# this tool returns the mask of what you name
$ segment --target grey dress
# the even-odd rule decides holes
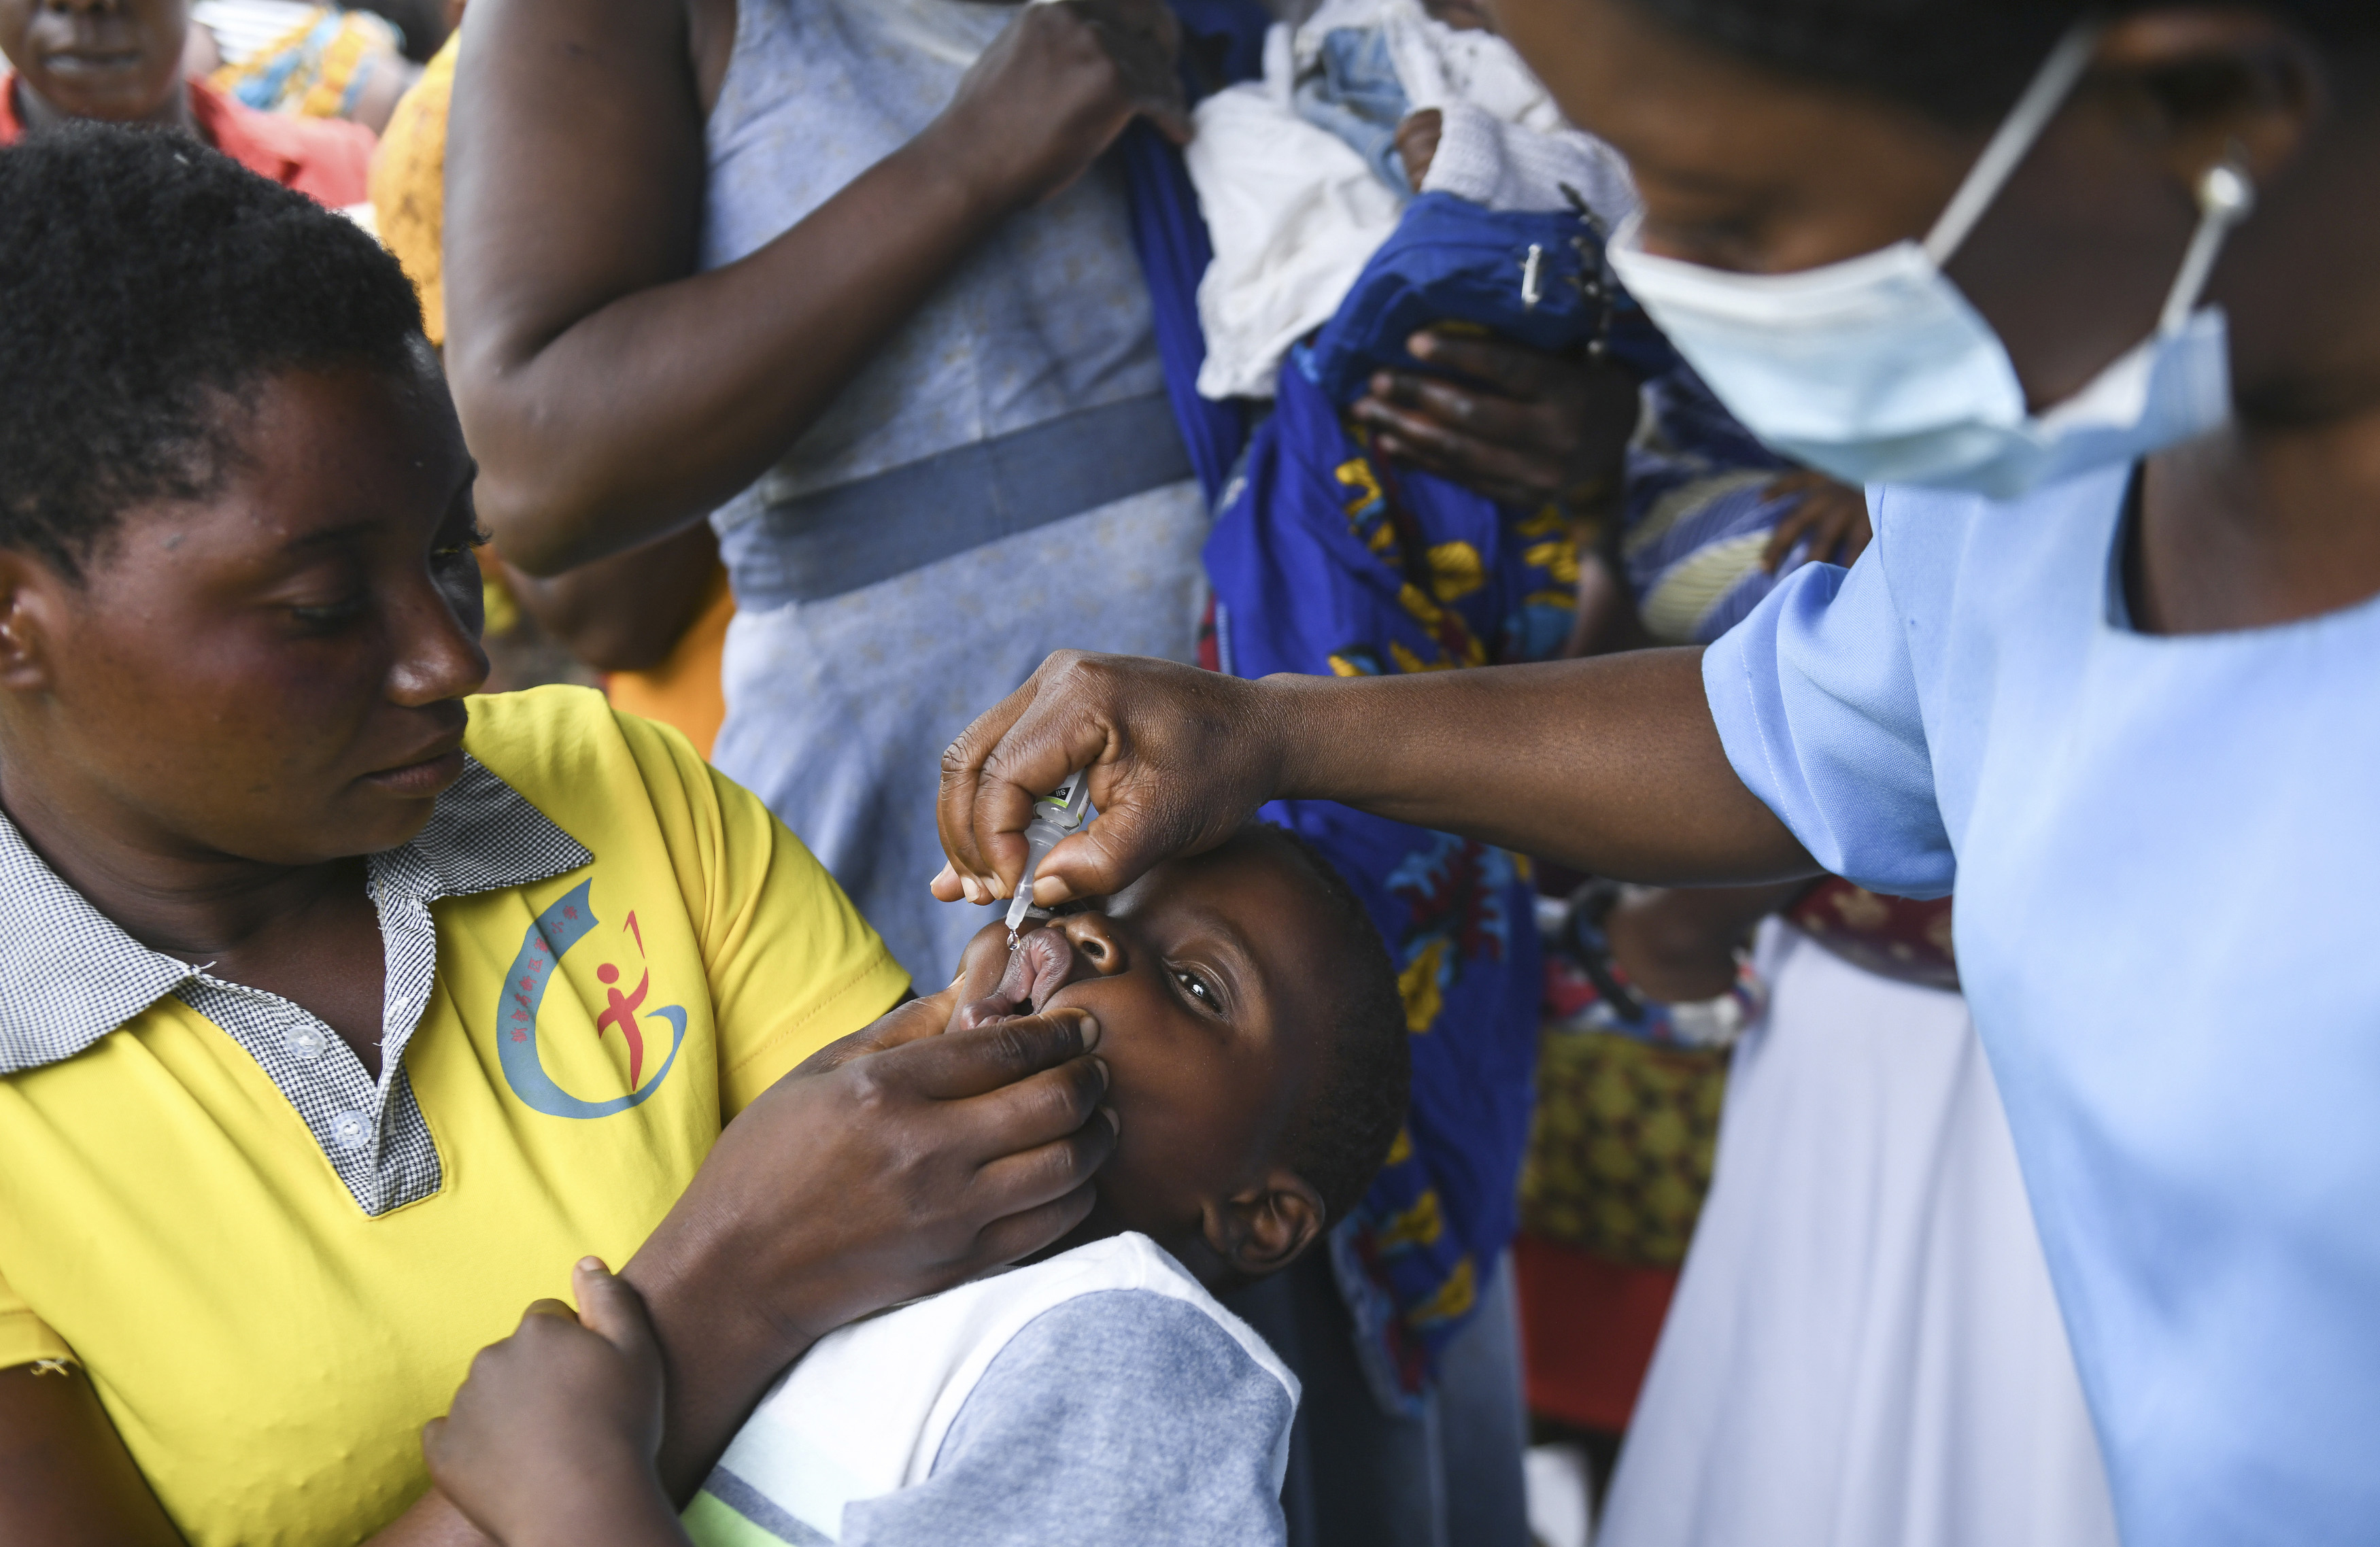
[[[940,985],[990,910],[932,902],[926,885],[942,860],[932,817],[941,753],[974,716],[1020,684],[1050,651],[1069,647],[1189,659],[1194,640],[1207,513],[1165,410],[1149,300],[1130,238],[1122,170],[1104,161],[1057,198],[1010,218],[953,272],[766,478],[713,515],[738,601],[723,666],[727,717],[713,755],[720,769],[754,789],[816,852],[921,984]],[[1016,14],[1015,6],[953,0],[740,0],[735,53],[707,133],[710,165],[701,262],[720,268],[758,250],[924,128],[949,101],[965,67]],[[1065,518],[984,542],[968,493],[921,495],[897,475],[1003,439],[1098,419],[1134,431],[1102,435],[1105,453],[1173,468],[1156,487],[1066,510]],[[909,542],[905,571],[825,597],[786,593],[787,549],[822,535],[803,528],[805,502],[832,506],[819,520],[832,542],[863,544],[872,530],[915,530],[921,497],[949,505],[939,536]]]

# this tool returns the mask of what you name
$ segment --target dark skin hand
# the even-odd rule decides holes
[[[1050,1252],[1134,1229],[1148,1235],[1219,1292],[1281,1269],[1308,1247],[1322,1228],[1324,1204],[1315,1188],[1279,1158],[1287,1127],[1322,1070],[1319,1032],[1333,1024],[1332,979],[1315,966],[1344,956],[1331,908],[1314,878],[1275,844],[1244,838],[1205,855],[1162,864],[1124,895],[1026,932],[1012,954],[1004,923],[989,924],[967,947],[953,995],[965,1001],[955,1026],[995,1029],[1020,1016],[1089,1013],[1103,1029],[1098,1060],[1111,1075],[1111,1121],[1122,1119],[1115,1152],[1099,1175],[1094,1210]],[[533,1304],[514,1334],[479,1355],[449,1416],[426,1429],[423,1445],[434,1481],[482,1529],[513,1547],[552,1541],[618,1547],[685,1541],[656,1466],[663,1423],[663,1358],[640,1297],[590,1259],[575,1274],[579,1312],[550,1299]],[[831,1055],[841,1065],[880,1056],[853,1048]]]
[[[1806,888],[1806,883],[1796,881],[1780,884],[1742,888],[1668,888],[1623,899],[1604,918],[1604,930],[1615,963],[1635,987],[1652,999],[1672,1004],[1706,1001],[1728,993],[1737,977],[1736,953],[1760,920],[1790,903]]]
[[[2034,406],[2058,402],[2149,332],[2194,223],[2193,186],[2235,142],[2244,152],[2260,203],[2227,246],[2208,293],[2230,316],[2238,428],[2148,458],[2131,592],[2135,625],[2160,633],[2248,627],[2313,615],[2380,592],[2380,206],[2364,195],[2380,151],[2380,70],[2370,58],[2329,57],[2285,24],[2250,7],[2131,11],[2101,35],[2095,68],[1960,251],[1950,275],[2006,341]],[[947,755],[940,821],[950,865],[936,894],[1003,895],[1020,877],[1030,798],[1088,761],[1101,821],[1051,852],[1036,892],[1046,901],[1114,889],[1160,857],[1215,843],[1239,816],[1270,795],[1310,795],[1544,854],[1596,873],[1652,882],[1779,881],[1812,871],[1808,856],[1727,765],[1692,652],[1646,652],[1622,658],[1370,680],[1203,681],[1149,664],[1056,656],[1030,684],[978,720]],[[1648,248],[1706,266],[1780,273],[1831,262],[1924,235],[1963,178],[1991,126],[1950,127],[1887,99],[1768,70],[1665,24],[1627,0],[1497,0],[1496,20],[1571,117],[1626,154],[1644,199]]]
[[[662,1358],[649,1314],[635,1289],[591,1257],[576,1266],[573,1285],[580,1309],[549,1298],[531,1304],[515,1334],[479,1353],[449,1414],[425,1427],[422,1448],[434,1483],[491,1538],[509,1547],[683,1547],[688,1540],[657,1473],[664,1385]]]
[[[1450,479],[1501,503],[1533,508],[1553,499],[1584,504],[1617,484],[1624,451],[1636,425],[1641,403],[1636,380],[1620,365],[1569,359],[1500,339],[1426,329],[1408,339],[1407,349],[1433,371],[1379,371],[1350,412],[1375,432],[1375,445],[1384,454]]]
[[[1415,193],[1419,192],[1442,135],[1444,114],[1438,108],[1425,108],[1409,114],[1398,124],[1392,140],[1405,168],[1410,189]]]
[[[1081,1010],[1013,1018],[975,1029],[949,1029],[962,1005],[956,984],[932,998],[912,1001],[807,1061],[730,1124],[687,1191],[621,1273],[648,1307],[663,1375],[661,1438],[653,1469],[667,1498],[689,1499],[770,1382],[823,1333],[884,1306],[965,1280],[1064,1237],[1094,1207],[1091,1179],[1113,1150],[1115,1125],[1096,1118],[1107,1087],[1096,1019]],[[84,1378],[20,1369],[0,1371],[0,1480],[22,1476],[27,1486],[0,1488],[0,1542],[61,1547],[137,1547],[178,1541]],[[490,1540],[436,1489],[371,1540],[375,1547],[477,1547]]]
[[[1407,342],[1410,352],[1439,372],[1379,372],[1351,411],[1376,431],[1376,446],[1384,454],[1449,477],[1499,502],[1533,508],[1553,499],[1584,506],[1618,487],[1625,449],[1642,408],[1634,379],[1616,365],[1595,365],[1502,341],[1425,330]],[[1393,137],[1412,189],[1419,192],[1442,133],[1443,114],[1430,107],[1407,115]],[[1430,13],[1460,30],[1484,30],[1484,18],[1472,7],[1439,6]]]
[[[378,1069],[383,956],[360,858],[411,839],[460,773],[466,698],[482,680],[471,464],[433,359],[424,342],[406,373],[345,367],[266,377],[222,412],[240,454],[202,498],[133,507],[75,576],[34,554],[0,547],[0,806],[50,865],[137,940],[237,981],[273,990],[321,1016],[368,1069]],[[729,1124],[688,1189],[623,1271],[650,1307],[668,1381],[659,1475],[680,1498],[692,1492],[766,1383],[818,1335],[858,1315],[1026,1254],[1074,1229],[1094,1203],[1089,1178],[1112,1149],[1092,1017],[1071,1010],[948,1033],[961,1005],[955,988],[900,1006],[773,1086]],[[176,1540],[83,1377],[0,1370],[0,1465],[34,1480],[0,1489],[0,1541],[67,1547]],[[435,1492],[373,1540],[392,1544],[478,1542],[477,1531]]]
[[[1016,692],[980,717],[945,754],[938,819],[949,864],[931,884],[938,897],[1009,895],[1022,871],[1031,796],[1087,764],[1099,820],[1050,850],[1036,877],[1035,900],[1045,905],[1118,891],[1162,858],[1214,847],[1269,798],[1321,798],[1543,856],[1582,871],[1670,883],[1778,881],[1815,871],[1803,847],[1732,773],[1702,696],[1699,649],[1675,649],[1536,664],[1351,679],[1280,675],[1250,682],[1150,659],[1057,652]]]
[[[792,445],[889,336],[997,224],[1072,184],[1138,115],[1179,140],[1189,133],[1173,64],[1179,28],[1160,0],[1090,0],[1020,8],[929,128],[756,253],[713,273],[696,273],[705,163],[702,132],[733,46],[734,0],[480,0],[458,74],[446,167],[447,359],[467,428],[483,465],[480,504],[510,563],[549,575],[682,530],[754,481]]]
[[[1810,559],[1849,566],[1874,538],[1864,492],[1806,469],[1784,474],[1762,490],[1764,500],[1799,496],[1798,503],[1776,523],[1762,556],[1762,567],[1773,573],[1804,538],[1810,542]]]

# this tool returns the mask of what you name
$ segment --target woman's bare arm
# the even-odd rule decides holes
[[[83,1371],[72,1366],[26,1365],[0,1370],[0,1547],[180,1547],[181,1540],[150,1491],[122,1443]]]
[[[1071,182],[1139,112],[1186,135],[1172,64],[1177,28],[1160,0],[1095,0],[1021,8],[932,126],[758,252],[713,273],[695,273],[705,172],[702,107],[683,0],[478,0],[459,67],[446,161],[446,362],[467,432],[481,464],[478,501],[512,564],[551,574],[680,530],[751,482],[787,448],[880,344],[998,221]]]

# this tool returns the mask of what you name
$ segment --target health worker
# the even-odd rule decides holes
[[[2368,899],[2380,836],[2380,7],[2333,0],[2086,8],[2063,0],[1496,0],[1497,19],[1573,119],[1628,155],[1645,212],[1613,241],[1618,274],[1738,417],[1783,452],[1871,488],[1876,541],[1852,568],[1809,565],[1717,645],[1575,662],[1385,678],[1232,680],[1148,661],[1062,654],[974,725],[945,759],[941,895],[1002,895],[1020,873],[1029,798],[1087,763],[1100,819],[1042,866],[1038,898],[1111,892],[1164,856],[1213,844],[1266,798],[1320,798],[1647,883],[1749,883],[1831,871],[1882,893],[1956,897],[1960,969],[2004,1103],[2130,1547],[2380,1541],[2380,979],[2370,970]]]

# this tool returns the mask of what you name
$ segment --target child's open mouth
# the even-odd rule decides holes
[[[1083,974],[1077,952],[1066,934],[1045,925],[1023,934],[1009,957],[1007,968],[993,995],[1015,1014],[1038,1014],[1059,989]]]

